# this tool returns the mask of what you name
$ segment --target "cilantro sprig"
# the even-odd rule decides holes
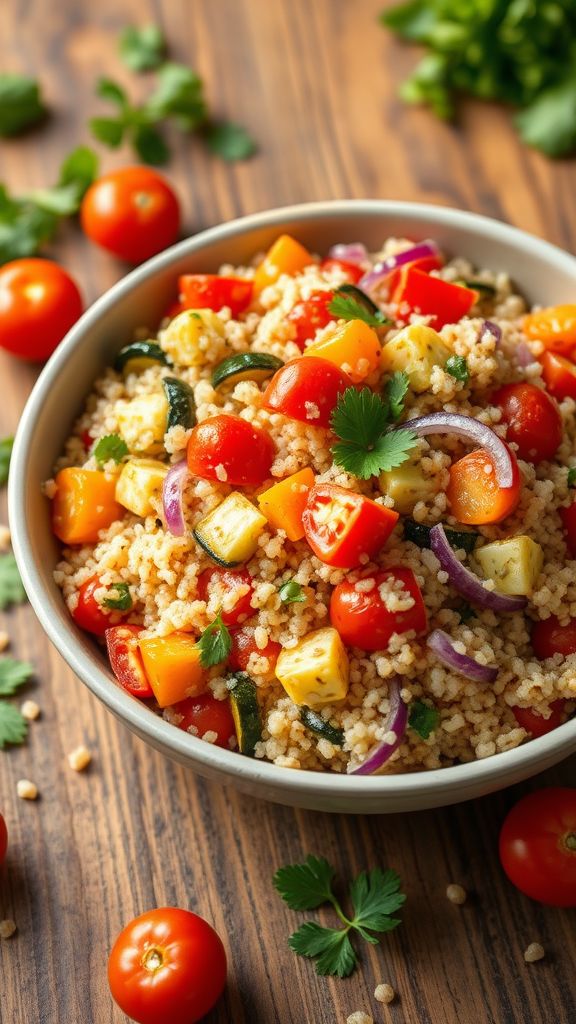
[[[328,306],[329,312],[339,319],[348,321],[353,320],[360,320],[372,327],[379,327],[393,323],[375,304],[356,287],[343,285],[336,290]]]
[[[213,621],[201,634],[196,644],[196,648],[200,651],[200,660],[203,667],[208,668],[218,664],[226,659],[230,651],[232,640],[230,632],[222,620],[220,612]]]
[[[27,723],[20,711],[6,700],[0,700],[0,749],[4,749],[7,744],[21,744],[27,735]],[[0,697],[12,696],[23,685],[28,681],[33,674],[34,670],[32,665],[26,662],[21,662],[11,658],[1,658],[0,663]]]
[[[279,588],[279,595],[282,602],[286,604],[297,603],[304,603],[307,599],[305,594],[301,585],[291,579],[284,582]]]
[[[138,72],[152,70],[156,68],[163,62],[167,47],[165,39],[159,27],[153,24],[141,26],[128,26],[121,34],[119,45],[120,55],[124,63],[132,70]]]
[[[331,418],[331,427],[339,439],[331,448],[335,463],[352,475],[362,479],[367,479],[382,472],[387,472],[400,465],[409,457],[409,453],[418,441],[414,431],[398,428],[390,429],[392,423],[398,419],[403,409],[404,398],[407,390],[407,379],[405,374],[395,374],[383,398],[367,387],[361,389],[349,388],[341,395]]]
[[[93,447],[92,451],[99,469],[102,469],[107,462],[112,460],[118,464],[129,454],[129,450],[125,441],[118,434],[110,434],[103,437],[98,440]]]
[[[376,868],[369,872],[361,872],[350,886],[349,895],[353,910],[352,917],[347,917],[333,891],[335,872],[326,859],[310,855],[303,864],[295,864],[279,868],[273,878],[274,887],[290,908],[298,911],[315,909],[324,904],[331,904],[343,926],[336,928],[325,927],[314,921],[307,921],[291,935],[288,941],[289,947],[299,955],[314,959],[317,974],[345,977],[352,973],[359,961],[350,937],[355,932],[372,945],[380,941],[374,933],[387,933],[400,925],[400,919],[393,916],[404,904],[406,897],[400,890],[400,878],[395,871]]]
[[[22,583],[14,555],[11,553],[0,555],[0,610],[4,610],[12,605],[20,604],[26,601],[26,593]]]
[[[14,437],[7,437],[0,440],[0,486],[4,486],[7,482],[8,478],[10,462],[14,441]]]
[[[42,98],[38,82],[30,77],[13,73],[2,73],[0,77],[0,136],[7,137],[17,135],[41,120],[46,116],[46,110]]]
[[[437,709],[419,700],[411,702],[410,708],[408,724],[422,739],[427,740],[436,729],[440,720],[440,715]]]

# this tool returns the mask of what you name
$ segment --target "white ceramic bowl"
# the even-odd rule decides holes
[[[91,639],[75,626],[51,577],[59,549],[51,533],[48,503],[41,493],[41,483],[52,475],[52,467],[95,379],[138,325],[154,325],[173,294],[176,277],[179,273],[215,271],[223,263],[241,264],[269,245],[282,231],[290,232],[312,251],[323,253],[335,242],[361,241],[376,250],[387,236],[433,237],[446,252],[470,258],[476,265],[509,272],[529,301],[550,304],[566,302],[576,291],[576,259],[543,241],[493,220],[456,210],[394,201],[333,201],[279,209],[247,217],[208,230],[169,249],[127,275],[85,313],[53,355],[36,384],[20,422],[13,453],[9,489],[9,514],[15,553],[27,593],[44,630],[76,674],[119,719],[149,744],[205,777],[232,784],[257,797],[323,811],[384,813],[429,808],[484,795],[544,770],[576,750],[576,718],[546,736],[484,760],[433,771],[363,778],[286,769],[215,747],[169,725],[116,684],[105,659]]]

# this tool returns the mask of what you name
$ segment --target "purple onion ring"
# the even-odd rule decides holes
[[[163,511],[167,528],[174,536],[183,536],[186,530],[183,506],[183,496],[184,488],[189,476],[189,470],[185,459],[171,466],[164,480],[162,494]]]
[[[442,524],[437,524],[430,530],[430,546],[440,563],[442,568],[447,572],[452,586],[469,601],[483,608],[501,612],[513,612],[521,610],[527,605],[527,598],[523,596],[513,596],[487,590],[478,576],[460,562],[449,542]]]
[[[441,412],[429,414],[400,424],[401,428],[411,430],[419,436],[423,437],[431,434],[451,434],[463,439],[470,441],[487,450],[493,459],[497,481],[500,487],[505,488],[511,487],[514,481],[514,469],[511,453],[505,444],[490,427],[471,417],[460,414]]]
[[[440,629],[435,629],[427,639],[427,645],[443,664],[470,680],[479,682],[490,683],[496,680],[499,671],[496,667],[482,665],[473,658],[456,650],[453,641],[447,633]]]
[[[385,734],[393,732],[396,738],[393,743],[382,741],[370,751],[366,759],[361,765],[350,772],[351,775],[371,775],[384,765],[401,743],[406,730],[408,718],[408,706],[401,700],[399,679],[393,678],[389,684],[389,692],[390,708],[383,727]]]

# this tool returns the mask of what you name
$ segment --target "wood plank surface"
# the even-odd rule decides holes
[[[391,817],[324,816],[269,805],[195,779],[132,736],[90,695],[48,643],[28,606],[0,617],[0,627],[10,631],[13,655],[33,661],[38,671],[27,692],[43,709],[26,746],[0,754],[0,807],[10,828],[10,854],[0,877],[0,918],[15,918],[18,934],[0,944],[0,1020],[5,1024],[118,1024],[126,1020],[110,999],[106,978],[106,954],[123,923],[148,908],[170,904],[192,908],[214,922],[229,950],[229,985],[209,1024],[339,1024],[359,1008],[390,1024],[571,1024],[576,1020],[574,912],[543,908],[522,897],[505,882],[497,859],[497,833],[505,811],[523,792],[542,785],[576,783],[575,759],[525,785],[492,797],[440,811]],[[169,37],[174,58],[188,62],[204,76],[213,110],[248,125],[261,144],[258,157],[233,166],[207,156],[199,144],[174,133],[170,175],[183,199],[188,232],[270,206],[335,197],[389,197],[454,205],[499,217],[571,249],[576,246],[576,198],[574,162],[551,162],[517,144],[507,112],[491,106],[465,105],[459,128],[439,124],[426,112],[401,106],[395,88],[416,57],[376,25],[380,0],[63,0],[2,0],[0,7],[0,69],[22,71],[40,77],[53,114],[44,126],[20,139],[0,144],[0,180],[19,190],[52,182],[63,154],[87,137],[86,120],[103,109],[94,95],[94,81],[104,73],[122,81],[134,96],[147,94],[150,79],[130,74],[119,62],[115,40],[125,23],[157,21]],[[399,870],[409,896],[401,927],[378,946],[362,950],[362,969],[346,981],[317,978],[310,963],[293,956],[285,938],[303,917],[286,909],[270,887],[274,868],[312,853],[329,857],[343,879],[379,863]],[[90,246],[73,225],[60,234],[52,252],[75,272],[89,302],[122,275],[124,268]],[[13,431],[35,375],[33,369],[1,356],[0,437]],[[85,774],[71,772],[65,756],[81,742],[95,755]],[[42,794],[36,804],[18,800],[15,782],[23,777],[36,781]],[[445,885],[457,880],[472,894],[463,908],[446,900]],[[399,994],[390,1008],[374,1003],[374,986],[389,981]],[[548,956],[541,963],[525,964],[522,951],[532,941],[542,942]],[[126,161],[123,153],[102,155],[107,168]]]

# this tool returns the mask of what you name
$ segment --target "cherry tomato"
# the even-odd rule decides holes
[[[398,282],[389,299],[390,303],[398,307],[399,314],[405,319],[413,313],[419,313],[430,317],[429,325],[436,330],[449,323],[456,323],[467,314],[478,298],[478,293],[471,289],[445,281],[437,277],[433,277],[410,264],[406,264],[400,270]]]
[[[532,629],[531,642],[535,654],[541,661],[559,654],[566,656],[576,653],[576,618],[572,618],[565,625],[561,625],[556,616],[551,616],[547,619],[538,621]]]
[[[251,302],[254,285],[252,281],[239,278],[214,275],[187,274],[179,277],[179,292],[183,309],[210,309],[217,312],[224,307],[229,307],[234,318],[247,308]]]
[[[318,329],[322,328],[335,319],[328,308],[334,294],[332,291],[314,291],[308,299],[299,301],[288,314],[286,319],[292,326],[295,331],[294,341],[303,352],[307,341],[313,339]]]
[[[550,707],[552,713],[546,718],[529,708],[517,707],[512,707],[513,713],[519,725],[522,727],[535,738],[542,736],[552,731],[564,722],[566,717],[565,712],[565,701],[561,699],[551,702]]]
[[[562,420],[556,403],[545,391],[527,383],[515,383],[501,387],[492,398],[492,403],[502,410],[502,420],[508,425],[507,440],[515,443],[518,447],[517,456],[533,463],[553,458],[562,440]]]
[[[302,518],[306,538],[315,555],[327,564],[341,568],[355,568],[361,564],[362,556],[373,557],[386,542],[398,520],[398,513],[362,495],[334,484],[320,484],[311,488]]]
[[[172,706],[171,710],[184,717],[177,724],[179,728],[187,732],[191,726],[195,730],[194,734],[202,738],[206,732],[214,732],[218,735],[214,745],[230,750],[230,740],[236,735],[234,722],[230,708],[229,700],[217,700],[210,692],[194,697],[190,697]]]
[[[344,260],[327,257],[320,264],[320,270],[331,274],[334,270],[338,270],[344,276],[346,283],[357,284],[364,275],[365,271],[357,265]]]
[[[232,608],[221,612],[222,621],[227,626],[234,626],[256,612],[251,607],[251,599],[253,591],[251,574],[246,570],[232,571],[226,568],[215,567],[204,570],[198,577],[198,592],[200,600],[207,602],[214,592],[218,594],[220,604],[225,596],[241,588],[248,587],[247,591],[238,597]]]
[[[437,270],[441,268],[443,264],[439,256],[435,255],[422,257],[407,264],[402,265],[428,273],[432,270]],[[388,287],[388,294],[392,296],[401,281],[402,271],[402,266],[391,271],[385,280]]]
[[[82,202],[80,214],[82,228],[91,241],[123,260],[132,263],[140,263],[172,244],[178,236],[180,225],[180,213],[179,204],[175,194],[164,178],[152,169],[140,166],[129,166],[112,171],[96,180],[87,191]]]
[[[109,957],[108,976],[112,996],[124,1013],[140,1024],[194,1024],[205,1016],[220,997],[225,986],[227,965],[224,947],[215,930],[203,919],[190,911],[174,908],[159,908],[143,914],[131,921],[117,937]]]
[[[555,398],[559,400],[569,397],[576,399],[576,367],[573,362],[554,352],[546,351],[540,358],[542,369],[542,376],[548,392]]]
[[[78,603],[72,614],[73,619],[81,629],[99,636],[104,636],[111,624],[110,615],[95,598],[95,591],[101,588],[102,584],[98,576],[93,576],[80,587],[78,594]]]
[[[223,481],[232,485],[259,485],[270,476],[270,469],[275,456],[275,446],[269,434],[238,416],[222,414],[204,420],[193,429],[187,445],[187,462],[191,473],[204,479]]]
[[[247,671],[250,656],[255,653],[269,659],[271,671],[275,665],[282,648],[280,644],[270,639],[264,649],[259,648],[255,640],[255,627],[246,626],[231,631],[232,644],[228,661],[229,667],[234,671]]]
[[[138,636],[142,631],[142,627],[131,625],[121,625],[107,629],[105,635],[108,655],[113,673],[121,686],[134,696],[143,699],[151,698],[154,694],[145,672],[141,654],[138,645]]]
[[[0,868],[5,860],[6,852],[7,852],[8,838],[7,828],[3,817],[0,813]]]
[[[450,467],[450,478],[446,493],[449,501],[452,513],[459,522],[465,524],[476,525],[500,522],[514,510],[519,502],[521,490],[521,480],[515,456],[510,450],[513,468],[513,482],[511,487],[502,489],[497,482],[493,460],[485,449],[477,449],[456,462]]]
[[[576,788],[551,788],[540,789],[524,797],[514,806],[505,819],[500,833],[499,850],[501,864],[510,881],[521,891],[532,899],[551,906],[576,907]]]
[[[339,397],[352,383],[351,379],[338,367],[327,360],[314,356],[289,361],[273,376],[264,393],[264,404],[270,409],[291,418],[317,426],[329,428],[331,416]]]
[[[567,355],[576,345],[576,304],[565,304],[548,308],[526,315],[523,320],[523,330],[529,338],[542,341],[547,349]]]
[[[0,268],[0,347],[21,359],[29,361],[42,361],[48,358],[80,316],[83,310],[82,298],[75,282],[67,272],[51,260],[36,258],[27,258],[10,261]]]
[[[559,513],[566,535],[565,539],[568,550],[572,557],[576,558],[576,501],[566,508],[560,508]]]
[[[345,644],[361,648],[367,651],[386,650],[393,634],[401,634],[412,630],[419,634],[427,629],[427,615],[422,596],[413,572],[403,567],[395,567],[389,570],[379,572],[365,579],[373,580],[374,586],[369,590],[358,590],[354,582],[346,581],[337,585],[333,591],[330,604],[330,619]],[[403,591],[408,591],[414,602],[412,606],[404,611],[389,611],[382,599],[379,588],[388,581],[399,581]]]

